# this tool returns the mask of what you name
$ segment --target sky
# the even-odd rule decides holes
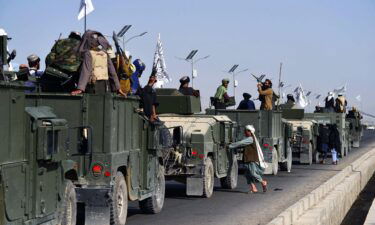
[[[130,40],[124,48],[132,53],[133,59],[139,58],[146,63],[147,68],[141,80],[144,85],[150,73],[158,34],[160,33],[169,74],[174,80],[165,87],[178,88],[180,77],[191,74],[191,64],[178,58],[185,58],[192,49],[199,49],[195,59],[209,55],[210,57],[197,63],[195,67],[199,75],[194,80],[194,88],[200,90],[204,109],[208,105],[208,98],[213,95],[224,77],[230,78],[229,95],[233,95],[233,85],[232,76],[226,72],[235,64],[239,64],[237,71],[249,69],[235,76],[239,83],[236,89],[236,101],[241,101],[243,92],[247,92],[257,99],[256,82],[250,75],[252,73],[257,75],[264,74],[276,84],[278,80],[280,62],[284,63],[280,79],[287,85],[292,85],[284,91],[289,94],[300,83],[303,88],[316,94],[326,95],[329,91],[347,84],[347,97],[350,106],[354,105],[369,113],[375,114],[374,88],[375,78],[375,1],[371,0],[354,1],[350,0],[304,0],[270,0],[266,1],[256,0],[188,0],[184,1],[168,0],[139,0],[135,1],[123,0],[92,0],[95,9],[87,18],[87,25],[89,29],[97,30],[107,35],[120,30],[123,25],[132,24],[131,28],[126,34],[126,39],[146,31],[147,35]],[[26,57],[32,53],[39,55],[43,60],[60,34],[65,37],[73,30],[83,32],[83,20],[77,21],[78,10],[81,0],[0,0],[0,28],[4,28],[12,39],[9,44],[10,49],[17,49],[16,63],[26,63]],[[361,103],[354,98],[361,95]],[[312,104],[317,104],[317,100],[311,98]],[[258,106],[260,101],[254,100]]]

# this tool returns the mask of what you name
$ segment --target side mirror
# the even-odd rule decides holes
[[[183,132],[183,131],[182,127],[177,127],[173,128],[173,145],[178,145],[182,144]]]

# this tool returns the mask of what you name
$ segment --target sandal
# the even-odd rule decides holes
[[[264,180],[262,183],[263,192],[267,192],[267,181]]]

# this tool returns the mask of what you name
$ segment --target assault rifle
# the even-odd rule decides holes
[[[112,37],[115,44],[116,50],[116,62],[117,60],[116,67],[116,71],[121,79],[129,79],[134,71],[132,70],[131,65],[131,61],[130,63],[131,57],[128,58],[123,50],[120,46],[118,42],[118,37],[114,30],[113,35],[113,37]]]
[[[258,83],[262,83],[263,78],[264,80],[265,74],[263,74],[259,77],[255,76],[257,75],[251,74],[257,81]]]

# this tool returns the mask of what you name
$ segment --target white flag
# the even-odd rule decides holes
[[[166,70],[166,66],[164,57],[162,43],[160,38],[160,34],[159,33],[156,49],[154,56],[153,68],[156,68],[157,73],[156,74],[158,81],[156,84],[157,89],[158,88],[162,87],[167,83],[171,81],[171,79],[168,74]]]
[[[301,83],[296,92],[296,106],[299,108],[305,108],[309,103],[307,98],[305,94],[301,85]]]
[[[79,11],[78,18],[78,20],[81,20],[85,15],[85,10],[86,12],[86,16],[93,11],[94,11],[94,8],[91,0],[81,0]]]
[[[360,102],[361,100],[361,96],[359,94],[357,97],[356,95],[356,100]]]
[[[340,94],[343,94],[341,95],[345,94],[346,90],[346,83],[345,85],[337,89],[334,89],[333,91],[335,95],[336,96]]]

